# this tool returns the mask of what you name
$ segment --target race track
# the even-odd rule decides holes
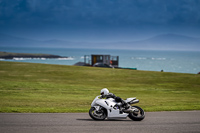
[[[147,112],[144,120],[139,122],[133,121],[128,118],[124,120],[115,120],[95,121],[91,119],[87,113],[20,113],[0,113],[0,133],[107,133],[105,132],[112,133],[137,133],[135,132],[144,133],[200,133],[200,111],[176,111],[174,112]]]

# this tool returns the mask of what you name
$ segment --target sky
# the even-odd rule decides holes
[[[0,0],[0,33],[10,35],[27,38],[40,40],[59,39],[69,41],[75,41],[79,42],[83,41],[96,42],[131,41],[135,41],[149,38],[161,34],[167,34],[169,33],[185,35],[193,37],[200,37],[200,0]]]

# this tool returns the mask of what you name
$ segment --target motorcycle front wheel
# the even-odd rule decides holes
[[[94,107],[91,107],[89,111],[89,114],[92,119],[97,120],[103,120],[107,117],[107,113],[106,109],[102,108],[101,109],[97,111]]]
[[[136,108],[139,110],[136,112],[132,112],[128,114],[130,115],[128,115],[130,119],[132,119],[134,121],[140,121],[144,119],[145,117],[145,113],[143,109],[137,106],[132,106],[132,108]]]

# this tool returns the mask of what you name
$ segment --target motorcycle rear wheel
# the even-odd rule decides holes
[[[98,111],[93,107],[91,107],[89,111],[89,114],[92,119],[97,120],[103,120],[107,117],[107,113],[106,109],[102,108],[102,109]]]
[[[134,113],[129,113],[129,115],[128,115],[130,119],[132,119],[134,121],[140,121],[144,119],[145,117],[145,113],[143,109],[137,106],[132,106],[133,108],[137,108],[139,110],[138,114],[137,114],[133,112]]]

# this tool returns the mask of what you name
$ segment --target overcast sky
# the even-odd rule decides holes
[[[143,39],[159,34],[172,33],[186,35],[194,37],[200,37],[200,0],[0,0],[0,33],[29,38],[42,40],[49,39],[58,39],[74,41],[91,41],[96,42],[103,41],[131,41]]]

